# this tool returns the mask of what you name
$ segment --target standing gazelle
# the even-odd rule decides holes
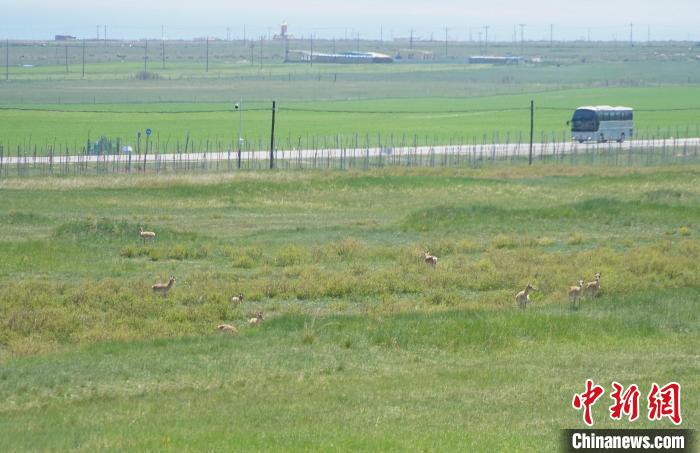
[[[516,301],[518,305],[521,309],[525,309],[528,302],[530,302],[529,295],[529,290],[537,290],[529,282],[525,289],[519,292],[515,297]]]
[[[257,312],[255,317],[250,319],[249,321],[249,325],[252,326],[259,326],[264,319],[263,313],[261,311]]]
[[[159,293],[164,294],[162,295],[166,296],[173,285],[175,281],[175,277],[171,276],[167,284],[165,283],[157,283],[153,285],[152,286],[152,290],[154,294]]]
[[[434,268],[437,264],[438,260],[438,257],[430,254],[428,251],[425,251],[423,255],[425,263],[429,265]]]
[[[143,227],[140,227],[139,235],[143,242],[143,246],[145,243],[146,239],[154,239],[156,234],[154,233],[156,232],[149,231],[145,231],[144,232]]]
[[[580,279],[578,282],[578,286],[571,286],[568,292],[569,297],[571,302],[572,309],[577,309],[580,303],[580,299],[584,288],[584,280]]]
[[[597,297],[599,293],[601,287],[600,283],[601,277],[601,272],[596,272],[594,278],[594,280],[585,284],[585,290],[586,296],[591,297]]]

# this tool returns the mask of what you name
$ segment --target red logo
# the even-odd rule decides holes
[[[661,388],[654,382],[647,397],[648,405],[648,419],[652,421],[661,420],[666,417],[676,425],[680,425],[682,421],[680,405],[680,397],[681,385],[676,382],[670,382]],[[613,381],[612,386],[614,390],[609,396],[614,402],[609,408],[610,419],[621,420],[626,416],[631,423],[639,418],[639,406],[640,390],[636,384],[631,384],[627,389],[617,382]],[[591,408],[606,391],[602,386],[594,384],[593,380],[587,378],[585,392],[573,394],[572,407],[577,410],[584,409],[583,420],[589,426],[593,426]]]
[[[617,382],[613,382],[612,385],[615,390],[610,396],[615,402],[609,409],[611,419],[616,420],[622,419],[623,414],[628,416],[630,422],[635,421],[639,415],[639,399],[640,393],[636,384],[633,384],[623,392],[623,386]]]
[[[600,385],[594,385],[592,379],[587,379],[586,384],[586,391],[580,394],[575,394],[572,401],[573,408],[577,410],[584,409],[584,413],[583,417],[584,421],[588,426],[592,426],[593,424],[591,413],[591,408],[604,393],[605,391]]]
[[[672,382],[661,388],[654,382],[648,396],[649,411],[648,416],[649,420],[660,420],[664,417],[668,417],[674,424],[679,425],[682,420],[680,409],[680,383]]]

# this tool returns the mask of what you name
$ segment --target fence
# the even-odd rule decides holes
[[[268,151],[237,150],[163,153],[159,152],[89,155],[85,153],[70,154],[67,149],[62,153],[50,150],[47,156],[17,152],[14,156],[0,145],[0,178],[39,176],[99,175],[110,174],[173,174],[216,171],[221,172],[265,170],[271,167],[288,170],[321,169],[351,169],[366,170],[372,168],[395,167],[479,167],[487,165],[527,164],[531,153],[533,164],[628,166],[643,166],[697,163],[700,150],[700,138],[660,138],[652,137],[617,143],[579,143],[566,140],[541,141],[531,146],[520,139],[512,143],[479,142],[474,138],[471,143],[425,146],[338,147],[305,149],[276,149],[272,154]]]

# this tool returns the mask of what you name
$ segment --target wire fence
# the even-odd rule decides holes
[[[522,140],[521,133],[516,140],[499,142],[474,139],[447,145],[396,145],[388,143],[382,146],[322,146],[310,148],[275,147],[274,151],[222,149],[212,151],[185,149],[170,154],[147,148],[142,152],[91,155],[86,152],[72,154],[67,150],[50,149],[46,157],[20,151],[14,154],[0,145],[0,178],[124,174],[179,174],[205,172],[259,171],[273,169],[296,170],[363,170],[388,167],[467,167],[476,168],[490,165],[557,164],[561,165],[646,166],[700,163],[700,138],[639,137],[632,141],[599,143],[578,143],[564,138],[548,140],[544,133],[541,140],[532,144]]]

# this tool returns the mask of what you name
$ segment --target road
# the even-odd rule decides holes
[[[302,150],[276,150],[276,160],[308,160],[320,158],[327,159],[363,159],[381,156],[387,158],[401,156],[458,155],[488,158],[524,157],[529,155],[529,145],[526,143],[502,144],[470,144],[443,146],[391,147]],[[626,141],[622,143],[585,143],[581,144],[573,142],[533,143],[533,157],[564,154],[630,150],[673,149],[678,153],[697,153],[700,149],[700,138],[679,138],[677,139],[637,140]],[[62,165],[100,163],[117,163],[122,166],[129,162],[129,154],[116,154],[96,156],[65,155],[43,156],[4,156],[0,161],[0,165]],[[132,153],[131,158],[132,165],[147,163],[151,164],[169,162],[236,161],[237,153],[233,151],[214,153],[174,153],[137,155]],[[269,159],[269,151],[243,151],[241,158],[244,161]]]

